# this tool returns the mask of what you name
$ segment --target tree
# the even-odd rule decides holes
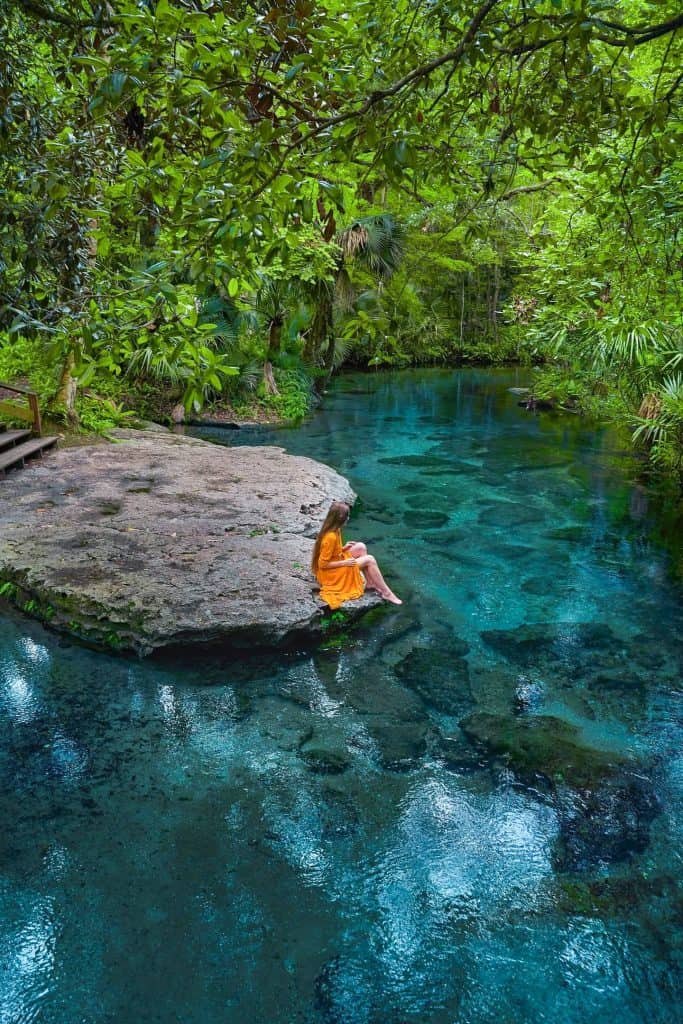
[[[681,144],[680,103],[683,17],[673,0],[652,7],[641,0],[503,0],[434,4],[292,0],[147,0],[95,6],[84,0],[7,0],[0,15],[7,65],[0,82],[5,108],[0,230],[8,257],[0,292],[0,331],[53,345],[69,378],[103,382],[151,366],[184,380],[186,402],[198,402],[206,392],[208,376],[226,381],[228,364],[213,365],[217,349],[208,325],[192,315],[214,293],[248,306],[268,279],[283,291],[303,288],[309,312],[303,354],[329,372],[338,350],[331,324],[360,229],[392,209],[406,226],[407,257],[399,274],[377,291],[358,265],[364,246],[355,248],[353,276],[381,299],[377,307],[396,345],[381,358],[463,358],[477,337],[482,357],[535,345],[546,351],[557,315],[569,328],[582,309],[608,324],[611,309],[635,324],[662,302],[661,277],[667,280],[666,321],[675,316],[680,245],[677,155]],[[262,362],[274,364],[283,316],[269,317]],[[500,310],[508,299],[510,311],[533,308],[532,323],[501,330]],[[631,305],[619,306],[632,281]],[[340,233],[338,224],[361,226]],[[449,329],[458,344],[443,341]]]

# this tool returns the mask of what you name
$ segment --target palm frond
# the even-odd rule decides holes
[[[284,280],[270,277],[265,274],[261,274],[261,283],[252,303],[252,308],[259,318],[267,323],[277,320],[284,321],[291,298],[289,284]]]
[[[333,366],[334,370],[339,370],[346,360],[353,345],[352,338],[342,334],[337,336],[333,362]]]
[[[664,379],[662,387],[662,398],[665,404],[670,404],[678,411],[680,406],[681,413],[683,413],[683,374],[678,374],[669,376]]]
[[[683,462],[683,374],[675,374],[665,378],[658,393],[647,396],[640,408],[637,423],[632,435],[634,443],[643,445],[648,448],[650,457],[654,463],[667,464],[676,467],[679,471]]]
[[[202,303],[198,318],[198,325],[213,325],[213,332],[214,344],[217,350],[226,353],[231,352],[238,343],[241,326],[241,313],[232,301],[219,295],[212,295],[205,299]]]
[[[173,383],[177,383],[187,375],[187,368],[181,365],[173,358],[173,354],[158,350],[152,345],[145,345],[135,350],[129,358],[126,369],[127,373],[135,374],[152,379],[163,380]]]
[[[664,365],[664,370],[675,369],[683,366],[683,342],[679,336],[677,348],[663,353],[667,361]]]
[[[584,331],[582,340],[585,347],[592,349],[591,355],[594,365],[627,365],[633,367],[645,366],[655,353],[660,353],[666,344],[669,326],[657,320],[644,321],[638,324],[626,325],[617,321],[605,321]]]
[[[403,231],[396,221],[389,213],[370,217],[360,218],[339,234],[337,240],[345,259],[351,260],[357,259],[365,263],[370,271],[381,279],[388,279],[396,270],[400,264],[403,254]]]
[[[240,381],[240,387],[249,392],[255,392],[261,382],[263,375],[263,367],[262,363],[252,361],[244,366],[241,370],[239,381]]]
[[[342,231],[339,235],[337,240],[345,259],[351,260],[355,258],[359,253],[363,253],[367,246],[369,241],[369,232],[366,226],[358,221]]]

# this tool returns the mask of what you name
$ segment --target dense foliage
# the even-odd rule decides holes
[[[217,398],[239,404],[250,393],[288,417],[305,412],[311,392],[343,361],[370,366],[514,359],[546,364],[537,389],[563,403],[604,406],[631,425],[636,442],[680,475],[683,444],[682,238],[681,234],[683,14],[675,0],[486,0],[482,2],[289,0],[122,0],[100,4],[86,0],[6,0],[0,12],[0,131],[3,159],[0,169],[0,376],[29,376],[55,407],[93,427],[121,418],[125,407],[153,408],[158,398],[196,408]]]

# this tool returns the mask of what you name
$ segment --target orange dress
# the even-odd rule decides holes
[[[354,557],[342,550],[341,534],[339,530],[327,532],[323,537],[320,550],[319,561],[316,576],[321,585],[320,597],[332,609],[337,609],[346,601],[357,599],[363,595],[365,588],[365,582],[358,565],[344,567],[324,568],[327,562],[344,560]]]

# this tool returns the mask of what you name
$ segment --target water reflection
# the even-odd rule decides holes
[[[3,893],[2,902],[3,906],[4,932],[0,946],[2,967],[2,985],[0,989],[0,1023],[5,1024],[31,1024],[42,1019],[52,989],[58,931],[52,900],[38,897],[19,906]]]
[[[15,667],[8,670],[5,680],[5,702],[8,713],[18,722],[28,722],[39,712],[39,706],[34,688],[26,677]]]
[[[51,763],[49,770],[51,775],[60,777],[64,781],[74,781],[86,772],[88,765],[88,754],[86,749],[76,741],[58,732],[54,736],[50,748]]]

